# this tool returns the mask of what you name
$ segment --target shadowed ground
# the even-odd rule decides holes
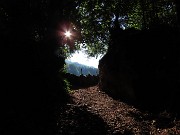
[[[179,135],[180,133],[180,121],[173,115],[165,111],[161,113],[157,114],[153,114],[149,112],[143,112],[132,106],[130,106],[120,101],[113,99],[104,93],[100,91],[97,86],[93,86],[95,87],[90,87],[85,89],[81,89],[75,90],[70,94],[72,99],[72,101],[62,108],[64,112],[59,114],[59,134],[67,134],[74,135],[75,134],[108,135],[116,134],[121,135],[170,135],[168,134]]]

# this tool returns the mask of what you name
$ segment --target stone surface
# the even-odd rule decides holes
[[[101,90],[105,92],[114,97],[119,98],[127,102],[144,106],[144,107],[149,108],[163,109],[167,107],[172,108],[178,103],[179,87],[179,73],[180,68],[179,61],[180,56],[179,51],[179,35],[176,29],[170,28],[166,26],[159,26],[154,28],[147,30],[142,31],[133,29],[124,30],[118,29],[111,31],[111,40],[109,44],[108,52],[106,54],[99,62],[99,86]]]

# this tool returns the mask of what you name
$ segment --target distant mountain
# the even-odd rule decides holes
[[[73,62],[66,60],[65,60],[67,67],[67,72],[73,74],[74,74],[78,76],[82,75],[80,74],[86,75],[90,74],[91,75],[98,75],[99,74],[99,70],[98,69],[91,66],[84,65],[77,62]]]

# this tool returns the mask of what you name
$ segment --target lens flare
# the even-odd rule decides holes
[[[66,37],[69,38],[71,37],[72,33],[70,31],[66,31],[65,34]]]

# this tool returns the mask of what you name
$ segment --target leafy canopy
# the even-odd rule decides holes
[[[155,1],[149,0],[76,0],[71,8],[71,11],[65,10],[64,14],[69,14],[69,19],[76,27],[76,29],[79,33],[80,37],[75,41],[75,45],[77,49],[81,46],[86,49],[87,54],[90,56],[96,56],[104,53],[107,51],[108,45],[110,38],[110,31],[114,26],[116,20],[118,20],[119,27],[125,29],[133,27],[139,29],[148,29],[151,25],[159,23],[166,23],[172,25],[176,25],[176,9],[174,0],[159,0]]]

